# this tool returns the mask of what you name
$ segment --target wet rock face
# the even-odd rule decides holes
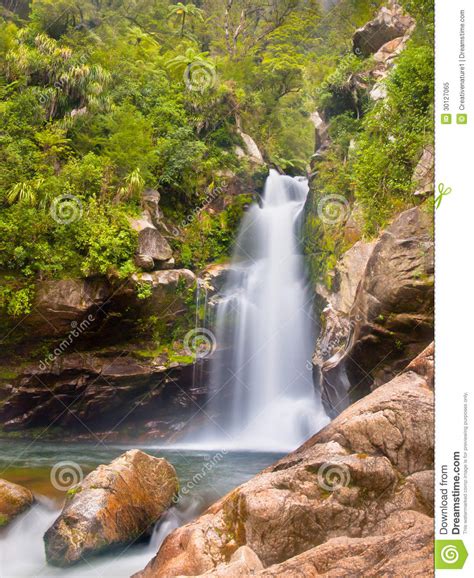
[[[196,410],[196,404],[202,404],[208,392],[198,380],[194,380],[195,364],[191,362],[171,363],[164,358],[136,359],[127,351],[115,350],[101,356],[83,353],[65,354],[49,366],[42,368],[36,367],[25,370],[20,378],[5,390],[5,400],[0,407],[0,419],[5,431],[23,431],[27,436],[28,428],[45,427],[52,422],[66,431],[76,440],[78,435],[93,440],[95,435],[108,440],[135,438],[142,435],[150,439],[169,439],[178,434]],[[200,360],[199,375],[206,379],[205,360]]]
[[[407,371],[353,405],[297,450],[231,492],[211,507],[197,520],[175,531],[166,539],[157,555],[138,576],[142,578],[164,578],[183,575],[202,575],[219,576],[235,562],[228,562],[243,547],[251,549],[247,553],[255,566],[255,574],[265,576],[345,576],[349,568],[360,568],[361,575],[378,576],[380,569],[397,576],[405,575],[406,564],[413,568],[414,575],[428,576],[432,575],[433,507],[433,394],[427,381],[425,364],[432,364],[428,353]],[[405,549],[408,542],[416,549],[415,554]],[[259,560],[265,569],[257,571]],[[424,367],[420,374],[416,373],[416,367]]]
[[[152,315],[170,325],[187,310],[180,290],[193,289],[195,282],[195,275],[189,270],[167,270],[140,274],[100,295],[102,300],[84,297],[88,280],[70,280],[65,286],[61,280],[45,302],[57,316],[47,324],[41,316],[28,320],[33,329],[45,326],[62,328],[62,333],[54,338],[46,355],[9,382],[0,383],[0,398],[5,400],[0,406],[0,419],[6,431],[45,426],[52,422],[73,432],[88,433],[82,424],[96,432],[101,432],[122,423],[123,427],[140,428],[136,435],[146,432],[142,425],[152,419],[162,422],[162,431],[156,431],[156,437],[171,436],[179,429],[179,422],[186,419],[194,404],[205,392],[199,384],[193,385],[192,359],[189,352],[183,351],[181,357],[190,358],[171,363],[162,355],[143,358],[133,350],[137,340],[137,322]],[[137,288],[138,283],[149,287],[149,296],[145,299],[138,299]],[[82,288],[68,296],[67,287]],[[75,301],[75,309],[64,305]]]
[[[178,288],[192,288],[196,279],[194,274],[186,269],[168,269],[137,274],[125,280],[105,277],[95,277],[46,281],[40,282],[32,311],[16,328],[15,334],[21,333],[26,348],[29,344],[37,345],[37,337],[52,339],[51,349],[64,338],[71,337],[76,345],[80,341],[99,341],[108,333],[112,333],[112,343],[125,341],[131,330],[136,337],[136,326],[142,316],[154,315],[165,318],[171,324],[175,315],[182,312],[185,307]],[[139,299],[138,289],[148,284],[151,290],[149,298]],[[165,260],[161,265],[167,267],[173,264]]]
[[[388,7],[382,7],[375,18],[356,31],[353,38],[353,49],[356,54],[366,57],[377,52],[383,45],[394,39],[404,36],[414,24],[414,20],[408,15],[403,13],[402,8],[394,2]]]
[[[17,516],[29,508],[33,503],[34,499],[32,493],[26,488],[3,479],[0,479],[0,528],[1,528],[7,525]]]
[[[86,477],[83,482],[74,487],[68,500],[61,514],[44,536],[46,555],[48,563],[59,566],[68,566],[99,552],[136,541],[150,533],[154,523],[169,506],[178,489],[178,482],[174,468],[166,460],[152,457],[138,450],[130,450],[109,464],[100,466]]]
[[[355,293],[348,292],[343,283],[335,294],[326,296],[328,303],[325,326],[318,341],[313,361],[317,378],[321,384],[323,401],[327,412],[332,416],[336,415],[356,399],[389,380],[400,371],[431,342],[433,334],[434,286],[432,214],[420,207],[406,211],[399,215],[374,244]],[[347,253],[339,266],[344,271],[343,262],[351,255]]]

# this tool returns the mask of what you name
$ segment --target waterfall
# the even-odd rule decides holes
[[[315,391],[312,378],[311,357],[314,344],[314,322],[312,318],[312,299],[307,287],[299,236],[308,189],[307,179],[279,175],[272,169],[266,182],[262,206],[254,204],[245,215],[238,234],[230,271],[216,313],[215,334],[218,348],[212,360],[209,394],[204,410],[209,419],[201,439],[210,446],[244,449],[287,450],[293,449],[328,422],[321,405],[319,392]]]

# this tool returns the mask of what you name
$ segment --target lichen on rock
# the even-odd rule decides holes
[[[170,505],[178,490],[179,485],[174,468],[164,459],[152,457],[139,450],[130,450],[108,465],[102,465],[92,472],[76,487],[76,491],[71,493],[62,512],[44,536],[46,556],[49,563],[58,566],[68,566],[103,551],[135,542],[150,534],[154,524]]]

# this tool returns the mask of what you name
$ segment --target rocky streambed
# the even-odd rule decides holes
[[[186,450],[146,446],[139,451],[115,444],[53,443],[38,441],[33,447],[29,442],[11,441],[0,456],[0,468],[9,481],[0,483],[0,513],[4,513],[10,502],[4,499],[3,487],[14,488],[13,499],[19,495],[26,498],[15,516],[0,529],[0,555],[2,562],[2,575],[14,577],[49,576],[91,578],[99,575],[126,578],[143,569],[155,554],[166,535],[177,527],[193,519],[223,495],[277,459],[280,454]],[[161,473],[170,474],[169,481],[174,479],[173,468],[179,481],[179,492],[161,514],[156,509],[161,505],[158,499],[166,490]],[[47,563],[44,537],[46,533],[51,563]],[[69,541],[70,537],[81,538],[81,550],[78,540]],[[79,553],[86,559],[72,560]],[[161,466],[164,460],[171,465]],[[28,542],[28,555],[24,554]]]
[[[214,496],[207,495],[208,505],[224,487],[233,488],[246,467],[246,475],[276,458],[270,455],[230,457],[225,454],[209,453],[195,474],[182,477],[179,491],[174,468],[165,461],[137,450],[128,451],[108,466],[100,466],[78,484],[69,487],[65,508],[45,535],[46,551],[51,563],[64,566],[77,562],[83,556],[89,561],[73,568],[72,575],[87,576],[87,563],[102,563],[99,553],[113,551],[117,545],[123,550],[113,559],[123,563],[125,545],[135,543],[138,536],[149,535],[155,521],[163,516],[159,538],[141,552],[140,562],[144,567],[167,535],[157,554],[138,575],[144,578],[188,575],[237,576],[259,575],[280,576],[404,575],[432,576],[433,472],[433,347],[429,346],[397,376],[345,410],[330,424],[299,448],[219,499],[193,521],[181,525],[204,509],[206,500],[185,516],[181,508],[189,508],[189,499],[214,489]],[[29,503],[25,503],[26,511],[4,529],[7,547],[16,525],[27,519]],[[29,519],[42,541],[42,532],[33,515]],[[225,483],[216,473],[225,470],[228,475]],[[2,514],[6,503],[2,495]]]

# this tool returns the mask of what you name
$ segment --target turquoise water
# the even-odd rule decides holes
[[[67,489],[76,481],[101,463],[108,463],[128,449],[138,447],[114,444],[103,445],[0,441],[0,477],[29,487],[35,494],[36,504],[0,533],[0,575],[4,578],[34,577],[117,578],[127,577],[143,568],[154,555],[164,539],[172,530],[196,517],[210,505],[226,493],[278,459],[282,454],[255,452],[229,452],[188,450],[150,446],[139,446],[151,455],[167,458],[176,468],[182,490],[186,488],[177,505],[171,508],[158,523],[149,542],[133,545],[113,555],[97,557],[68,569],[57,569],[46,565],[42,538],[44,533],[60,512]]]

